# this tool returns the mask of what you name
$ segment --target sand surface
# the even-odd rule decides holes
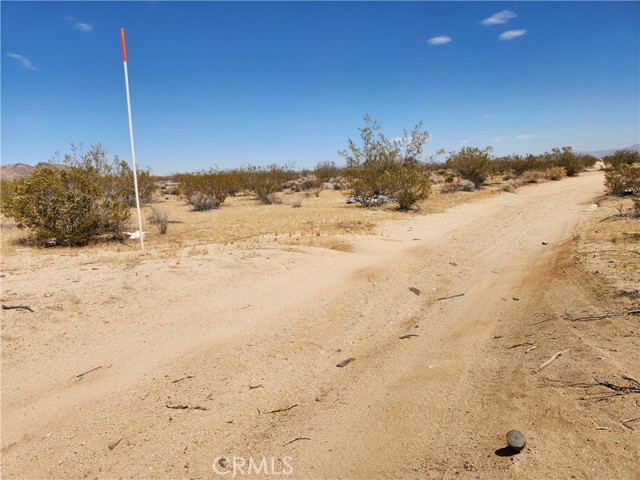
[[[592,172],[558,182],[551,182],[456,207],[440,213],[382,224],[377,235],[340,237],[352,246],[341,251],[321,248],[266,245],[173,258],[135,255],[130,262],[108,262],[90,253],[41,262],[18,255],[3,259],[2,303],[31,305],[35,311],[2,311],[2,478],[233,478],[244,478],[357,479],[390,478],[640,478],[640,421],[632,431],[620,421],[640,415],[635,394],[600,401],[579,400],[592,390],[561,387],[552,381],[590,382],[595,376],[613,381],[639,374],[638,317],[626,316],[591,322],[571,322],[563,316],[612,308],[594,276],[583,272],[574,259],[574,240],[594,198],[603,193],[602,172]],[[524,432],[528,444],[519,455],[504,455],[505,433],[514,428]],[[542,370],[538,367],[559,351],[566,351]],[[250,459],[262,469],[248,473]],[[340,369],[335,365],[348,358],[356,359]]]

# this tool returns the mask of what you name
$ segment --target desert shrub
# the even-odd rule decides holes
[[[339,152],[346,160],[347,165],[345,173],[349,183],[350,195],[358,200],[363,207],[369,207],[375,203],[374,198],[380,195],[388,196],[389,192],[385,184],[385,171],[391,167],[398,152],[389,140],[381,134],[375,135],[382,126],[368,115],[364,115],[364,126],[359,128],[362,145],[358,146],[350,137],[348,141],[348,148]]]
[[[437,184],[444,183],[445,180],[444,177],[436,173],[431,173],[429,177],[429,182],[430,180],[431,184]]]
[[[82,147],[71,143],[71,153],[64,156],[63,163],[68,166],[81,169],[87,178],[91,178],[93,182],[99,185],[106,198],[118,202],[123,202],[132,207],[136,206],[135,192],[133,171],[129,166],[127,162],[122,160],[116,155],[112,161],[108,161],[108,153],[99,143],[91,146],[85,153]],[[156,189],[155,181],[149,169],[137,169],[138,192],[141,207],[151,201]]]
[[[251,166],[247,167],[247,172],[250,188],[258,199],[264,204],[278,203],[275,193],[281,191],[287,181],[295,177],[295,172],[292,172],[290,168],[273,164],[265,167]]]
[[[562,167],[556,166],[558,167],[550,167],[546,169],[545,174],[544,174],[547,179],[556,181],[561,179],[566,176],[566,170]]]
[[[440,193],[446,194],[461,191],[472,192],[476,190],[476,185],[471,181],[463,179],[459,179],[458,181],[445,182],[441,187]]]
[[[340,168],[336,166],[335,162],[329,161],[324,162],[318,162],[313,172],[319,183],[329,182],[334,179],[340,175]]]
[[[476,186],[473,182],[468,180],[463,179],[459,181],[457,185],[459,190],[468,192],[472,192],[476,190]]]
[[[615,195],[630,194],[640,194],[640,164],[629,165],[627,164],[620,164],[616,167],[610,168],[605,173],[605,185],[611,194]]]
[[[11,181],[4,178],[0,178],[0,205],[12,197],[16,186],[21,180],[17,179]]]
[[[361,146],[357,145],[350,137],[348,141],[348,148],[339,152],[347,161],[345,172],[349,182],[351,196],[365,207],[375,204],[380,196],[395,198],[403,210],[410,209],[416,202],[429,197],[431,186],[429,179],[430,171],[420,160],[424,144],[428,138],[428,133],[422,130],[422,125],[420,121],[410,133],[406,129],[402,138],[391,141],[377,131],[381,129],[380,124],[369,116],[364,115],[364,126],[360,128]]]
[[[584,169],[588,168],[592,168],[599,160],[598,158],[592,155],[582,153],[584,154],[575,154],[579,157],[578,158]]]
[[[511,193],[515,192],[519,185],[516,181],[509,181],[509,182],[503,185],[502,184],[501,190],[505,192]]]
[[[622,165],[631,165],[635,163],[640,163],[640,152],[635,150],[623,149],[617,151],[610,155],[604,157],[603,161],[608,168],[615,167]]]
[[[527,183],[538,183],[545,178],[545,173],[540,171],[534,170],[530,170],[523,173],[522,177],[524,182]],[[561,168],[563,167],[558,167]]]
[[[490,162],[490,154],[493,148],[489,147],[482,150],[476,147],[463,147],[458,153],[451,153],[446,162],[446,166],[456,171],[461,178],[468,180],[474,183],[476,187],[481,186],[491,171]]]
[[[44,165],[35,169],[31,176],[17,183],[11,196],[2,200],[2,212],[17,221],[17,227],[29,229],[36,240],[42,244],[52,245],[83,246],[95,240],[100,236],[109,234],[118,236],[124,231],[130,216],[130,210],[127,204],[109,196],[104,183],[97,181],[92,170],[76,166],[65,168],[56,168],[48,165]]]
[[[180,175],[180,194],[186,203],[192,206],[195,211],[205,211],[217,208],[222,204],[228,195],[229,187],[229,177],[226,172],[212,170],[205,172],[199,172]]]
[[[430,171],[424,165],[413,159],[409,159],[402,162],[396,162],[387,169],[384,174],[385,176],[384,181],[390,193],[392,198],[396,199],[401,210],[409,210],[419,201],[426,199],[431,193]]]
[[[167,210],[163,209],[158,209],[154,207],[151,207],[151,212],[147,219],[149,223],[156,226],[160,234],[166,234],[168,227],[169,219],[169,215]]]
[[[547,163],[546,167],[555,166],[564,167],[567,176],[574,176],[584,169],[591,160],[589,156],[582,156],[574,153],[571,147],[568,146],[560,148],[553,148],[551,152],[547,152],[542,156]]]
[[[236,168],[234,169],[228,170],[224,173],[226,173],[227,185],[228,194],[233,197],[242,192],[251,189],[250,178],[248,171],[244,168]]]

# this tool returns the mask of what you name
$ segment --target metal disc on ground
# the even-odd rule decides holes
[[[526,443],[525,435],[521,432],[516,430],[511,430],[506,435],[508,446],[517,451],[521,451],[524,447]]]

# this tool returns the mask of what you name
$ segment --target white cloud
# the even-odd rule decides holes
[[[89,32],[93,30],[94,28],[93,26],[87,23],[83,22],[78,22],[74,24],[73,28],[80,31],[85,32]]]
[[[527,30],[521,29],[519,30],[514,30],[506,31],[499,35],[500,40],[509,41],[524,35],[527,33]]]
[[[448,43],[452,41],[452,38],[448,36],[439,36],[431,38],[427,42],[432,45],[440,45]]]
[[[481,116],[483,117],[481,118],[489,119],[494,117],[494,116],[490,114],[486,114]]]
[[[464,140],[460,140],[461,145],[462,144],[466,144],[470,142],[472,140],[470,139],[462,139]]]
[[[481,21],[481,24],[489,26],[507,23],[511,19],[517,17],[517,14],[509,10],[503,10]]]
[[[548,138],[553,136],[551,135],[545,135],[527,134],[520,134],[522,135],[518,135],[514,138],[522,140],[522,139],[541,138]]]
[[[23,68],[31,70],[37,70],[37,69],[32,63],[29,59],[21,55],[13,53],[7,53],[7,56],[16,60]]]

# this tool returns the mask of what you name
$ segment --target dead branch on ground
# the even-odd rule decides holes
[[[518,343],[507,348],[510,349],[516,348],[522,346],[530,346],[535,345],[535,342],[525,342],[521,343]]]
[[[306,437],[297,437],[283,444],[283,447],[288,445],[294,442],[301,440],[311,440],[310,438]]]
[[[172,405],[166,404],[166,408],[170,409],[189,410],[204,410],[202,411],[210,410],[206,407],[200,406],[199,405],[191,406],[182,404]]]
[[[89,373],[90,373],[99,369],[103,368],[103,366],[101,365],[79,374],[75,376],[76,378],[80,379]]]
[[[267,413],[275,413],[284,412],[293,409],[293,408],[298,406],[300,404],[295,404],[288,407],[287,407],[266,412]]]
[[[34,311],[30,306],[26,305],[4,305],[3,303],[2,308],[3,310],[20,309],[22,309],[30,311],[32,314]]]
[[[627,381],[631,385],[620,385],[610,382],[601,380],[596,377],[594,377],[595,382],[573,382],[558,380],[550,380],[557,385],[553,386],[563,387],[580,388],[587,389],[599,387],[603,387],[614,393],[603,394],[603,392],[598,392],[579,398],[581,400],[589,400],[600,401],[619,396],[624,396],[632,394],[640,394],[640,382],[634,378],[626,375],[622,375],[621,378]]]
[[[622,421],[623,426],[632,430],[636,430],[631,426],[626,424],[639,420],[640,420],[640,416],[636,417],[625,420]]]
[[[450,299],[463,296],[465,295],[465,293],[461,293],[459,294],[458,294],[442,297],[437,298],[438,301]]]
[[[558,352],[542,364],[540,366],[537,370],[541,370],[549,365],[554,361],[560,356],[570,351],[570,349],[566,349],[568,350],[560,351]]]

